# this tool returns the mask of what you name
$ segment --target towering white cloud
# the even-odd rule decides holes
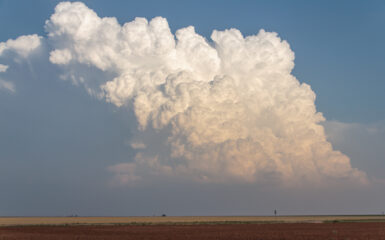
[[[134,112],[137,122],[128,124],[137,124],[138,130],[131,145],[136,154],[135,158],[109,168],[122,183],[129,183],[156,176],[181,177],[198,181],[225,182],[229,181],[295,183],[303,181],[317,183],[325,179],[345,179],[360,182],[366,182],[365,173],[353,168],[348,157],[340,152],[334,150],[325,137],[324,128],[319,124],[325,119],[315,108],[315,94],[307,84],[299,82],[291,73],[294,66],[294,54],[286,41],[280,39],[276,33],[260,30],[258,34],[246,37],[237,29],[219,31],[213,30],[210,41],[197,34],[192,26],[180,29],[175,34],[171,33],[167,20],[159,16],[149,21],[141,17],[120,26],[115,18],[102,18],[82,3],[62,2],[55,8],[55,12],[45,24],[51,49],[49,58],[51,62],[69,70],[72,74],[66,75],[79,84],[83,84],[89,92],[103,97],[106,101]],[[94,67],[112,77],[102,81],[75,75],[81,67]],[[0,46],[0,52],[7,48],[20,49],[16,43],[8,42]]]

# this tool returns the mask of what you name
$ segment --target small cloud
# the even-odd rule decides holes
[[[13,83],[11,82],[0,79],[0,90],[4,89],[5,90],[9,91],[13,93],[15,93],[15,88]]]
[[[8,68],[8,66],[6,65],[0,64],[0,72],[6,72]]]
[[[130,144],[131,148],[136,149],[145,149],[146,147],[146,145],[142,142],[131,142]]]
[[[108,167],[109,171],[114,173],[115,174],[113,182],[116,185],[122,185],[131,184],[141,179],[141,177],[136,175],[136,164],[134,163],[120,163],[122,164],[118,164]]]

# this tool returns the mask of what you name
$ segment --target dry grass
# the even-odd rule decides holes
[[[173,217],[0,217],[0,226],[21,225],[61,225],[88,224],[92,225],[101,224],[183,224],[192,224],[197,223],[201,224],[218,223],[264,223],[283,222],[287,223],[302,222],[311,222],[318,223],[334,221],[385,221],[385,216],[381,215],[349,215],[344,216],[276,216],[278,217],[270,216],[201,216]]]

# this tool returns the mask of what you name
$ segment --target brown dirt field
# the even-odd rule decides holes
[[[50,239],[65,240],[70,239],[83,240],[116,239],[155,240],[177,240],[181,239],[186,240],[194,239],[203,240],[225,239],[240,240],[344,240],[385,240],[385,222],[349,222],[347,223],[285,223],[263,224],[213,224],[191,225],[102,225],[56,226],[26,226],[0,227],[0,240],[11,240],[15,239],[30,240],[46,240]]]

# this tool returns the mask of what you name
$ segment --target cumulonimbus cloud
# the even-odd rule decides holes
[[[121,26],[115,18],[108,17],[102,18],[81,2],[64,2],[57,5],[54,13],[46,23],[51,63],[67,68],[74,66],[94,67],[115,77],[96,83],[93,79],[82,77],[76,84],[83,84],[88,91],[119,107],[134,111],[136,118],[136,123],[138,131],[133,140],[133,151],[137,152],[135,158],[109,168],[121,182],[126,183],[154,177],[181,177],[198,181],[221,182],[233,181],[252,182],[275,181],[280,183],[319,182],[323,179],[345,179],[366,183],[365,173],[352,167],[347,156],[333,148],[326,138],[323,126],[319,124],[324,120],[322,114],[316,110],[314,93],[308,84],[299,82],[291,73],[294,66],[294,54],[287,42],[279,38],[277,33],[260,30],[258,34],[246,37],[237,29],[218,31],[214,30],[209,41],[197,33],[192,26],[180,29],[173,35],[165,18],[157,17],[149,21],[144,18],[138,18]]]

